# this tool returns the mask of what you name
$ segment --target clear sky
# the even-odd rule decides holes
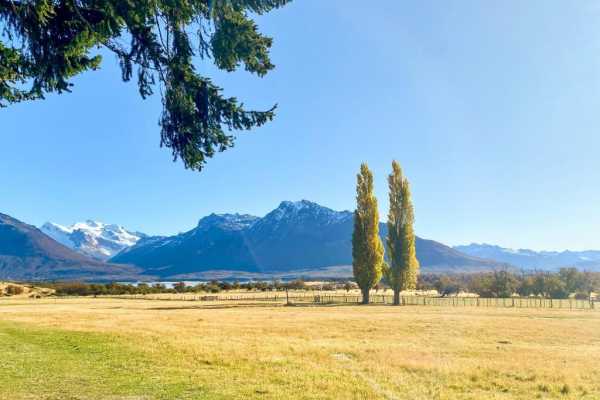
[[[239,135],[236,147],[214,157],[202,173],[184,170],[181,163],[172,163],[168,149],[159,149],[159,96],[142,101],[133,82],[122,84],[114,56],[105,57],[102,69],[76,78],[74,92],[0,110],[0,210],[37,226],[48,220],[64,224],[87,219],[116,223],[151,234],[172,234],[192,228],[199,218],[212,212],[239,212],[263,215],[284,200],[308,199],[335,209],[354,209],[355,175],[362,161],[367,161],[375,173],[381,218],[387,214],[386,179],[392,158],[399,160],[412,183],[418,235],[453,245],[478,241],[531,249],[600,249],[600,4],[596,1],[528,0],[501,1],[412,1],[299,0],[258,20],[263,32],[276,38],[271,56],[278,68],[262,80],[244,72],[214,75],[217,83],[252,107],[263,110],[278,102],[277,120],[262,128]]]

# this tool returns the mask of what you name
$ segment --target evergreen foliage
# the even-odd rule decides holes
[[[363,300],[363,304],[368,304],[369,300],[369,292],[381,279],[384,260],[384,248],[381,240],[379,236],[379,217],[377,200],[373,192],[373,175],[366,164],[362,163],[360,172],[357,176],[357,206],[354,216],[354,229],[352,239],[353,271],[355,279],[362,292]]]
[[[124,82],[136,75],[140,94],[143,98],[152,95],[157,86],[161,92],[163,109],[160,119],[161,145],[171,149],[174,160],[181,159],[187,169],[201,170],[207,158],[232,146],[235,140],[230,131],[245,130],[262,125],[273,118],[275,106],[266,111],[247,111],[235,97],[224,97],[221,88],[197,71],[195,64],[209,58],[220,70],[233,71],[243,64],[247,71],[262,77],[274,67],[268,55],[273,40],[261,34],[251,16],[262,14],[284,5],[292,0],[19,0],[0,0],[0,107],[26,100],[43,99],[46,93],[71,91],[72,85],[69,80],[82,72],[99,68],[102,61],[97,49],[104,47],[118,56]]]
[[[409,181],[403,176],[400,164],[393,160],[392,166],[393,170],[388,178],[390,207],[388,217],[388,229],[387,244],[389,264],[385,271],[387,280],[394,291],[394,304],[398,305],[400,300],[400,291],[410,289],[415,289],[419,270],[419,263],[416,256],[414,225],[414,212],[411,198]]]

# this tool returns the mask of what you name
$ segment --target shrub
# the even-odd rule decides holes
[[[434,288],[443,296],[447,296],[451,294],[460,292],[464,284],[460,282],[458,278],[454,276],[442,276],[434,282]]]
[[[23,294],[24,290],[25,289],[21,286],[14,285],[10,284],[5,289],[6,294],[10,296],[14,295],[18,295]]]
[[[306,289],[306,285],[304,281],[300,279],[299,279],[289,282],[288,285],[287,285],[289,289],[298,290],[302,290]]]
[[[589,300],[590,298],[590,294],[586,292],[582,292],[580,291],[575,294],[575,299],[580,300]]]
[[[186,291],[186,284],[183,282],[178,282],[173,285],[173,289],[178,293],[182,293]]]
[[[60,283],[55,286],[56,291],[56,295],[61,296],[84,296],[90,294],[90,286],[86,284],[79,282],[67,282],[65,283]]]
[[[218,293],[221,291],[221,287],[217,284],[211,283],[207,285],[206,286],[205,290],[208,292],[213,293]]]

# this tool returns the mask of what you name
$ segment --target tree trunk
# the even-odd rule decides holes
[[[361,289],[362,293],[362,304],[369,304],[369,292],[370,292],[369,288],[363,288]]]
[[[393,304],[396,305],[400,305],[400,289],[394,289],[394,295]]]

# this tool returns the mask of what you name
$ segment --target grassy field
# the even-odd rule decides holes
[[[72,299],[0,300],[0,399],[285,399],[600,399],[600,312],[543,309],[359,306],[281,307],[249,302],[245,304],[76,298]]]

